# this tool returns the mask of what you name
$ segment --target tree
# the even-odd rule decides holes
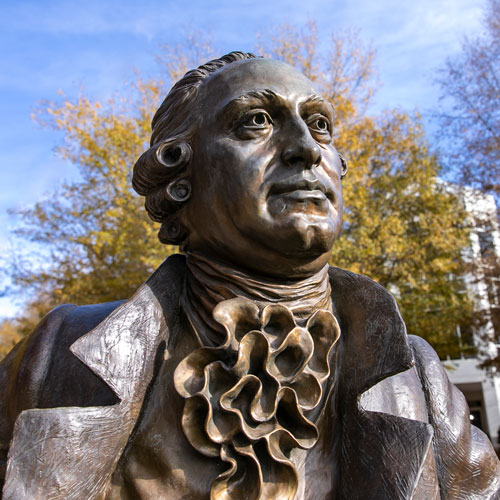
[[[32,242],[49,251],[49,266],[16,267],[13,277],[18,285],[36,290],[36,297],[44,296],[49,305],[62,302],[92,303],[128,297],[152,270],[160,264],[169,249],[161,246],[155,236],[155,230],[142,207],[144,201],[131,190],[131,171],[134,161],[147,147],[147,139],[150,133],[150,119],[160,98],[160,85],[152,82],[146,83],[139,80],[133,89],[132,98],[111,99],[104,105],[81,96],[74,102],[65,99],[61,105],[46,103],[43,112],[36,116],[42,124],[56,128],[64,133],[64,142],[57,150],[59,155],[77,165],[82,179],[72,183],[63,183],[50,198],[37,203],[34,207],[17,211],[24,224],[14,232],[18,237]]]
[[[418,116],[389,111],[378,117],[366,117],[366,110],[375,89],[373,63],[374,51],[364,46],[353,31],[331,37],[329,53],[319,52],[315,23],[310,23],[301,29],[286,24],[266,37],[267,43],[257,48],[262,53],[290,63],[311,78],[319,89],[334,105],[336,112],[335,145],[350,161],[351,169],[345,181],[346,205],[346,231],[334,250],[331,261],[335,265],[369,275],[397,294],[409,331],[433,340],[444,356],[454,345],[456,319],[470,315],[470,305],[453,276],[459,271],[461,250],[466,244],[466,231],[462,224],[462,210],[455,197],[435,181],[440,170],[436,159],[429,151]],[[59,104],[47,103],[39,118],[42,122],[63,132],[66,140],[57,152],[79,166],[82,181],[63,184],[55,195],[27,210],[18,211],[25,225],[16,232],[20,238],[34,242],[50,250],[50,263],[44,266],[18,267],[12,275],[16,283],[35,290],[35,298],[48,306],[67,301],[81,304],[126,298],[164,258],[169,251],[155,240],[155,224],[148,221],[140,199],[130,188],[131,167],[146,145],[150,133],[149,122],[163,92],[161,84],[139,80],[130,99],[111,100],[104,105],[81,96],[76,101],[66,100]],[[193,55],[206,61],[211,45],[200,43],[189,57],[177,47],[165,48],[167,75],[175,78],[199,61],[190,60]]]
[[[165,93],[161,79],[144,82],[137,76],[136,82],[130,85],[127,93],[102,103],[81,95],[76,99],[68,99],[62,93],[60,102],[43,102],[33,117],[38,123],[62,132],[64,140],[55,150],[58,155],[77,166],[81,180],[57,186],[52,194],[31,208],[11,210],[21,219],[14,235],[21,244],[6,266],[16,289],[29,292],[25,311],[17,318],[0,323],[0,359],[9,351],[13,344],[33,329],[45,313],[60,303],[90,304],[128,298],[147,277],[176,247],[161,245],[156,237],[157,225],[149,219],[143,206],[144,202],[131,188],[132,167],[139,156],[148,146],[151,119]],[[179,47],[163,47],[169,64],[165,64],[168,79],[172,82],[202,60],[209,58],[209,46],[205,43],[198,45],[192,42],[189,56],[175,57]],[[30,243],[36,250],[22,250],[25,242]],[[191,59],[199,56],[200,61]]]
[[[473,38],[467,38],[463,41],[461,53],[447,60],[438,77],[438,82],[441,88],[441,98],[442,110],[436,114],[441,126],[441,137],[444,143],[445,158],[449,166],[463,183],[490,193],[500,200],[500,13],[500,0],[487,0],[484,21],[484,35]]]
[[[439,165],[435,156],[430,153],[419,118],[392,111],[374,120],[366,119],[356,127],[357,134],[351,129],[346,147],[353,167],[345,180],[346,211],[344,235],[333,249],[332,263],[340,262],[341,266],[369,276],[390,290],[396,297],[409,332],[426,338],[442,357],[459,355],[460,347],[455,336],[457,324],[465,325],[473,321],[472,304],[469,297],[462,292],[463,285],[460,278],[465,269],[461,251],[469,244],[465,210],[455,195],[438,179]],[[359,143],[354,145],[352,137]]]
[[[441,111],[435,114],[441,127],[440,137],[443,143],[443,157],[452,174],[463,184],[493,195],[500,210],[500,0],[487,0],[483,20],[484,31],[481,36],[464,39],[461,52],[456,56],[448,59],[440,71],[438,79],[441,89]],[[481,244],[481,256],[477,256],[471,264],[470,281],[481,287],[486,285],[489,301],[477,300],[478,316],[483,316],[477,320],[484,325],[490,322],[490,327],[478,329],[486,332],[483,337],[484,343],[480,350],[485,352],[482,365],[492,371],[500,370],[500,356],[492,357],[491,348],[487,346],[500,335],[500,322],[497,296],[496,291],[500,265],[498,255],[494,252],[485,255]],[[480,220],[470,221],[473,225],[479,227],[484,226],[485,222]],[[491,227],[480,233],[491,237]]]
[[[25,336],[29,334],[35,328],[47,311],[47,300],[43,298],[37,298],[26,305],[22,315],[18,318],[10,319],[6,319],[0,322],[0,360],[9,353],[12,348]]]

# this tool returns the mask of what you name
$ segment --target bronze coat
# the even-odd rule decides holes
[[[0,481],[5,476],[3,500],[101,499],[138,422],[142,419],[141,409],[164,357],[168,358],[174,337],[184,328],[179,299],[184,281],[185,266],[183,256],[172,256],[139,289],[130,300],[93,306],[61,306],[49,314],[32,334],[20,343],[0,365]],[[331,462],[321,465],[338,472],[330,474],[327,497],[315,495],[314,485],[322,476],[320,470],[301,498],[351,500],[362,499],[467,500],[500,498],[500,465],[486,436],[469,423],[469,414],[463,396],[448,380],[433,350],[419,337],[408,336],[394,300],[388,292],[368,278],[335,268],[330,269],[332,299],[342,334],[336,348],[334,391],[325,421],[331,430],[323,436],[322,446],[329,442]],[[175,491],[165,492],[165,500],[178,498]]]

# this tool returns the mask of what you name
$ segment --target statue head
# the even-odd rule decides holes
[[[146,196],[146,209],[152,219],[162,223],[159,236],[163,243],[180,244],[185,251],[198,253],[260,274],[280,277],[303,276],[319,270],[327,261],[334,241],[341,231],[342,207],[341,179],[345,173],[345,163],[332,145],[333,111],[330,104],[315,91],[312,82],[288,64],[239,52],[233,52],[187,73],[172,89],[156,113],[152,125],[151,148],[141,156],[134,168],[133,186],[138,193]]]

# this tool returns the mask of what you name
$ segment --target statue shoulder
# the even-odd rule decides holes
[[[102,304],[79,306],[67,304],[56,307],[43,318],[33,332],[18,343],[0,364],[0,386],[2,390],[0,406],[8,404],[8,409],[2,407],[2,411],[6,411],[14,419],[23,409],[59,406],[66,406],[70,403],[76,403],[80,392],[85,387],[87,382],[92,382],[95,376],[74,357],[69,348],[72,343],[95,327],[117,307],[124,301],[116,301]],[[79,381],[65,398],[58,398],[70,382]]]
[[[69,351],[69,346],[78,338],[86,333],[98,324],[122,302],[111,302],[92,306],[76,306],[72,304],[66,304],[56,307],[43,318],[32,333],[19,342],[0,363],[0,486],[2,483],[7,460],[7,454],[16,419],[21,412],[28,409],[68,406],[90,406],[96,404],[112,404],[117,400],[107,386],[102,382]]]
[[[351,305],[358,307],[361,306],[376,310],[378,308],[383,306],[386,311],[391,310],[398,314],[399,313],[396,301],[392,294],[381,285],[372,279],[364,275],[357,274],[337,267],[329,266],[329,275],[332,292],[332,298],[335,304],[339,306],[349,307]]]
[[[47,408],[61,406],[95,406],[113,404],[117,399],[102,381],[70,351],[70,346],[76,341],[97,326],[125,301],[121,300],[98,304],[78,306],[67,304],[55,308],[44,317],[34,331],[19,343],[0,364],[0,412],[6,410],[1,405],[8,401],[8,413],[14,417],[24,409],[35,408]],[[173,305],[178,303],[178,298],[184,277],[184,256],[174,255],[168,258],[148,279],[138,290],[148,289],[166,316],[171,313]],[[131,301],[138,301],[135,294]]]

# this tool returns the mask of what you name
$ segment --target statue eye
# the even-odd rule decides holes
[[[244,120],[243,125],[248,128],[261,129],[269,127],[272,123],[271,119],[267,113],[260,111],[249,116]]]
[[[328,123],[323,119],[319,119],[316,121],[316,125],[319,130],[323,131],[327,131],[328,129]]]
[[[330,121],[325,117],[321,115],[313,115],[307,122],[309,127],[314,131],[319,133],[324,134],[330,133]]]

